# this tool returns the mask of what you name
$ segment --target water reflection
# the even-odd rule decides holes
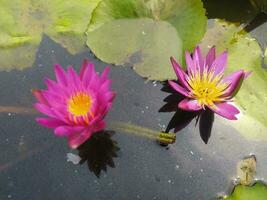
[[[118,146],[117,142],[111,138],[115,133],[116,132],[112,131],[105,130],[95,134],[88,140],[78,148],[79,153],[78,153],[81,159],[80,164],[82,164],[87,163],[88,167],[88,169],[92,172],[99,178],[100,176],[101,171],[107,171],[107,166],[113,167],[114,169],[115,165],[113,158],[117,157],[117,153],[120,149]]]
[[[244,23],[246,24],[244,29],[248,32],[249,32],[260,26],[266,22],[267,20],[267,4],[265,0],[234,0],[236,1],[228,0],[202,0],[205,8],[207,16],[209,19],[213,19],[217,18],[229,21],[230,22],[240,23]]]
[[[180,94],[171,88],[167,82],[165,82],[161,90],[170,94],[163,100],[166,104],[161,107],[159,111],[160,112],[175,112],[175,113],[169,122],[165,131],[167,134],[170,130],[174,129],[174,132],[177,132],[181,130],[191,123],[190,122],[194,119],[196,119],[195,125],[199,124],[199,129],[200,135],[203,141],[207,144],[211,134],[212,127],[214,120],[214,113],[210,110],[206,108],[207,109],[199,111],[193,112],[185,111],[178,108],[178,104],[180,101],[184,99],[184,97]]]

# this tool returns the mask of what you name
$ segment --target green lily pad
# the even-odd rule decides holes
[[[264,64],[267,65],[267,48],[265,49],[264,58]]]
[[[129,63],[133,64],[134,68],[138,74],[149,79],[158,80],[162,80],[176,77],[169,62],[170,55],[176,55],[180,56],[182,52],[181,49],[181,42],[175,29],[169,23],[161,21],[155,21],[151,19],[123,19],[121,20],[114,20],[107,23],[93,32],[88,32],[88,39],[87,43],[96,56],[101,58],[108,63],[113,63],[117,65],[121,65]]]
[[[258,182],[253,185],[254,186],[249,186],[239,185],[235,186],[233,193],[228,197],[222,199],[227,200],[266,200],[267,196],[267,188],[265,184],[261,182]]]
[[[121,49],[117,52],[115,48],[111,50],[109,44],[104,45],[102,41],[99,41],[100,38],[107,38],[115,44],[121,44],[121,38],[116,36],[118,35],[128,34],[128,39],[140,43],[138,40],[148,43],[155,40],[155,31],[153,31],[145,37],[141,34],[133,35],[137,33],[129,26],[131,25],[136,26],[137,21],[131,21],[131,20],[149,18],[154,22],[157,34],[162,36],[161,40],[167,40],[165,41],[159,41],[154,46],[154,48],[147,48],[145,52],[151,56],[143,56],[138,66],[136,66],[137,72],[142,76],[155,80],[163,80],[173,78],[172,68],[160,65],[169,61],[164,62],[160,60],[166,59],[166,55],[154,54],[156,52],[171,52],[167,46],[158,46],[163,43],[168,44],[171,38],[175,36],[168,37],[176,30],[178,35],[181,39],[183,45],[182,48],[191,50],[198,43],[205,33],[207,20],[205,15],[205,11],[200,0],[167,0],[163,1],[159,0],[122,0],[102,0],[94,11],[87,33],[88,38],[87,43],[99,59],[114,64],[126,64],[121,60],[127,60],[129,56],[122,58],[125,54],[124,51],[126,51],[131,55],[137,53],[127,51],[131,48],[125,42],[123,46],[112,46],[112,47]],[[157,24],[165,24],[169,23],[169,27],[173,26],[173,29],[170,34],[167,34],[165,29],[162,29],[162,34],[158,26],[163,26]],[[132,31],[125,30],[125,25],[120,27],[119,24],[124,22],[120,21],[110,24],[115,20],[119,20],[121,19],[130,20],[130,23],[127,27]],[[177,40],[172,42],[171,49],[176,43],[176,51],[180,51],[181,45]],[[152,62],[146,59],[151,59],[154,57],[153,65],[148,66],[146,65]],[[173,56],[182,56],[178,54],[169,54],[168,57]],[[161,68],[164,68],[164,73],[158,74],[158,72],[162,72]],[[112,30],[111,25],[114,25],[116,30]],[[156,47],[160,48],[160,50],[153,49]],[[147,31],[152,27],[146,27]],[[118,53],[113,53],[110,51],[115,51]],[[148,69],[142,69],[142,67],[146,67]],[[135,37],[135,40],[130,39]],[[181,57],[177,57],[181,60]],[[132,43],[131,45],[136,45]],[[107,55],[109,53],[112,55]]]
[[[233,24],[220,21],[215,21],[213,28],[209,29],[203,39],[201,46],[207,51],[212,45],[216,45],[217,51],[221,52],[226,49],[228,49],[229,54],[227,70],[228,73],[242,69],[253,72],[247,79],[245,79],[241,88],[235,98],[235,103],[239,106],[241,113],[237,121],[227,121],[226,123],[230,124],[234,127],[241,133],[250,139],[267,140],[267,117],[266,112],[267,98],[267,71],[262,66],[262,51],[257,41],[239,27],[238,27]]]
[[[42,33],[49,35],[52,39],[61,44],[73,54],[84,50],[86,38],[84,34],[87,28],[93,10],[101,0],[79,0],[75,1],[69,0],[11,0],[0,0],[0,7],[0,70],[22,69],[31,66],[34,61],[36,52],[42,37]]]
[[[38,46],[41,40],[41,33],[37,23],[32,22],[32,26],[29,22],[29,16],[26,11],[24,1],[14,0],[15,1],[2,0],[0,3],[0,58],[0,70],[9,70],[15,68],[22,69],[30,65],[34,62],[35,54],[38,48]]]
[[[70,0],[51,0],[48,10],[52,14],[50,15],[52,22],[47,24],[47,26],[43,32],[48,35],[55,41],[59,43],[68,50],[71,54],[75,54],[86,50],[86,37],[85,33],[91,19],[91,16],[93,11],[101,0],[74,0],[76,1]]]

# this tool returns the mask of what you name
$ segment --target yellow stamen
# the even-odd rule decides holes
[[[206,105],[213,107],[215,102],[219,102],[225,99],[222,96],[224,91],[228,86],[230,84],[220,82],[221,78],[222,78],[222,74],[215,76],[213,71],[208,72],[206,69],[201,75],[199,71],[194,74],[189,76],[189,78],[188,82],[190,86],[192,89],[192,93],[193,97],[197,100],[199,104],[203,106]]]
[[[90,97],[87,93],[79,92],[81,93],[77,93],[70,98],[67,103],[68,107],[68,111],[75,117],[73,118],[83,116],[86,118],[87,118],[88,111],[89,112],[92,105],[92,100],[91,95]]]

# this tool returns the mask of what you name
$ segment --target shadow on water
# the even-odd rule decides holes
[[[180,94],[174,90],[165,82],[161,90],[164,92],[170,93],[169,94],[164,100],[166,104],[162,106],[159,110],[159,112],[175,112],[175,114],[174,114],[169,122],[165,131],[167,134],[170,130],[174,129],[175,133],[181,130],[190,124],[193,119],[196,119],[195,125],[196,127],[198,123],[199,125],[199,130],[201,139],[207,144],[210,137],[214,120],[214,113],[208,109],[207,108],[204,110],[193,112],[186,111],[178,108],[178,105],[180,101],[184,99],[184,97]]]
[[[107,170],[107,166],[113,167],[114,169],[115,165],[113,158],[117,157],[117,153],[120,149],[118,146],[117,142],[111,138],[115,133],[116,132],[112,131],[105,130],[100,132],[96,133],[88,140],[78,148],[79,153],[77,154],[79,155],[81,159],[80,164],[82,164],[87,163],[88,167],[88,169],[92,172],[99,178],[102,170],[106,172]]]
[[[230,22],[237,23],[245,24],[245,28],[244,28],[248,33],[263,24],[267,21],[267,3],[263,2],[266,0],[234,0],[236,1],[228,0],[202,0],[204,6],[206,10],[206,14],[209,19],[213,19],[217,18],[225,20]]]

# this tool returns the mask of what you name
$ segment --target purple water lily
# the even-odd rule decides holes
[[[178,107],[183,110],[190,111],[198,111],[207,109],[207,108],[225,118],[232,120],[236,120],[237,116],[240,112],[237,107],[232,104],[232,99],[238,91],[245,77],[249,74],[243,70],[237,71],[229,75],[224,77],[224,73],[227,63],[227,51],[224,52],[216,58],[215,51],[215,47],[211,48],[206,57],[203,57],[199,47],[197,46],[194,51],[192,57],[189,52],[185,52],[187,69],[185,72],[180,65],[176,62],[174,58],[171,58],[172,65],[178,79],[177,82],[173,81],[167,81],[172,88],[185,97],[183,100],[178,103]]]

